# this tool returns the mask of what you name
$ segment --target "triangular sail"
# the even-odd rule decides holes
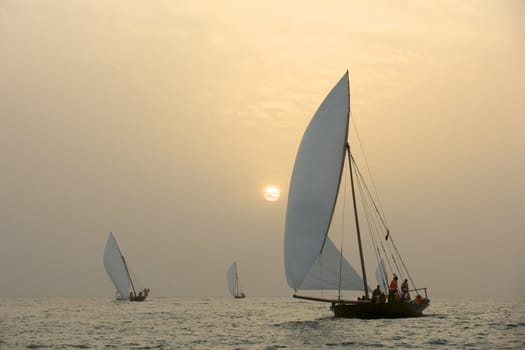
[[[355,270],[339,251],[329,237],[328,237],[323,248],[322,254],[318,256],[309,272],[301,284],[299,289],[308,290],[363,290],[363,280]]]
[[[122,299],[120,300],[128,299],[128,295],[130,288],[130,282],[121,252],[115,239],[112,233],[110,233],[104,250],[104,266],[107,273],[116,288],[117,295],[117,299]]]
[[[302,283],[320,254],[327,235],[334,209],[339,187],[344,161],[349,119],[349,79],[347,71],[345,74],[329,93],[314,115],[303,136],[297,155],[291,179],[287,205],[284,250],[286,276],[288,284],[295,290],[300,289]]]
[[[237,289],[237,278],[238,280],[237,271],[237,266],[236,262],[233,262],[227,272],[227,282],[229,291],[232,296],[236,296],[238,292]]]

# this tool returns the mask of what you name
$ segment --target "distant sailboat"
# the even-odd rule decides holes
[[[227,272],[227,282],[229,290],[232,296],[237,299],[241,299],[246,297],[245,293],[242,290],[240,286],[237,268],[237,263],[233,262],[231,266],[229,268]]]
[[[289,190],[284,241],[285,269],[288,284],[297,294],[297,290],[338,290],[338,297],[332,299],[294,294],[294,297],[314,301],[331,302],[335,317],[375,318],[420,316],[428,304],[425,288],[412,290],[420,297],[417,301],[393,302],[384,303],[370,298],[360,231],[358,209],[354,182],[361,193],[361,210],[369,210],[365,212],[370,232],[382,226],[386,232],[376,233],[377,239],[373,241],[378,262],[378,283],[386,289],[386,271],[383,259],[390,261],[391,272],[408,276],[414,285],[396,248],[386,248],[387,244],[394,245],[390,233],[350,151],[350,145],[347,140],[350,114],[350,96],[348,71],[329,93],[314,115],[303,136],[297,153]],[[361,267],[361,275],[359,275],[328,235],[333,218],[345,164],[347,159],[351,186],[354,217]],[[358,301],[342,300],[341,290],[358,290],[364,292],[364,296]],[[420,289],[425,291],[424,300],[419,294]]]
[[[119,247],[112,233],[110,233],[104,250],[104,266],[107,273],[116,288],[116,300],[144,301],[147,297],[149,293],[149,289],[145,289],[137,294],[134,282],[131,276],[125,259],[121,252]]]

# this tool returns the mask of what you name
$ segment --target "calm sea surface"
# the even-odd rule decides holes
[[[243,300],[224,298],[152,298],[144,303],[115,302],[104,298],[2,298],[0,302],[0,349],[221,349],[336,349],[341,348],[364,349],[525,349],[525,299],[489,299],[433,300],[424,317],[409,319],[377,320],[334,319],[327,304],[297,300],[292,298],[247,298]]]

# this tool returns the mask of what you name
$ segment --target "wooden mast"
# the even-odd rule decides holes
[[[355,190],[354,186],[352,164],[352,160],[349,143],[346,143],[345,147],[346,149],[349,163],[350,179],[351,185],[353,206],[354,210],[354,214],[358,243],[361,264],[365,295],[366,299],[369,299],[368,283],[367,282],[366,271],[364,262],[364,258],[361,239],[359,222],[356,201]]]

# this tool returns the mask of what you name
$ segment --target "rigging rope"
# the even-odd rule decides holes
[[[355,134],[362,152],[367,174],[370,180],[374,196],[368,187],[363,175],[360,170],[352,154],[349,150],[349,145],[347,145],[349,154],[349,162],[350,172],[355,169],[357,182],[363,208],[365,212],[369,230],[369,232],[378,262],[382,267],[385,274],[387,273],[384,265],[381,260],[381,253],[378,245],[380,245],[385,257],[386,262],[391,272],[402,276],[402,272],[406,273],[413,288],[417,288],[396,246],[389,229],[385,215],[383,213],[382,207],[366,156],[357,127],[354,116],[351,120],[354,125]],[[380,226],[382,226],[386,232],[383,241],[383,236],[381,232]],[[398,265],[397,258],[401,262],[402,268]],[[375,211],[376,215],[371,215]],[[381,276],[383,280],[386,276]],[[382,281],[386,284],[387,281]]]
[[[407,274],[409,280],[414,289],[416,289],[415,283],[414,282],[406,267],[406,266],[392,238],[391,237],[391,241],[394,248],[402,264],[404,269]]]
[[[357,176],[356,177],[361,200],[368,224],[370,236],[372,240],[378,262],[380,265],[380,257],[379,244],[385,255],[386,261],[391,272],[400,276],[406,274],[412,286],[415,288],[415,284],[396,246],[384,217],[380,208],[376,203],[356,162],[352,155],[351,155],[353,167],[356,171]],[[390,245],[384,244],[380,230],[376,224],[376,223],[382,226],[386,232],[384,240],[386,243],[390,242]],[[375,211],[376,213],[377,220],[371,219],[370,213]],[[389,249],[390,254],[386,253]],[[399,265],[397,259],[400,262],[401,266]]]
[[[381,248],[384,254],[385,259],[387,264],[390,271],[395,271],[390,261],[389,256],[387,249],[383,243],[381,231],[377,226],[381,226],[388,231],[388,229],[385,225],[385,223],[382,219],[381,214],[377,207],[371,194],[367,186],[363,176],[358,167],[357,162],[353,158],[353,163],[355,168],[358,175],[357,177],[362,184],[363,184],[366,191],[362,191],[361,197],[363,202],[372,203],[364,206],[365,212],[368,216],[370,212],[376,212],[378,218],[373,222],[377,222],[375,231],[370,228],[377,236],[377,240],[374,240],[374,246],[378,251],[377,241],[380,243]]]
[[[385,214],[384,216],[383,212],[384,212],[382,208],[381,202],[372,175],[363,145],[360,138],[355,117],[354,116],[351,120],[351,121],[354,125],[353,131],[354,129],[355,131],[356,137],[358,141],[358,143],[363,154],[363,157],[368,176],[369,176],[372,187],[374,191],[375,198],[377,199],[379,206],[380,212],[379,214],[385,223],[386,228],[387,227]]]
[[[371,193],[366,184],[366,182],[364,182],[364,178],[359,169],[356,165],[355,167],[359,177],[363,180],[364,186],[371,199],[371,202],[378,215],[378,216],[382,223],[385,229],[388,231],[388,226],[380,210],[376,204],[372,196],[371,197]],[[352,155],[352,157],[353,163],[356,164],[356,162]]]

